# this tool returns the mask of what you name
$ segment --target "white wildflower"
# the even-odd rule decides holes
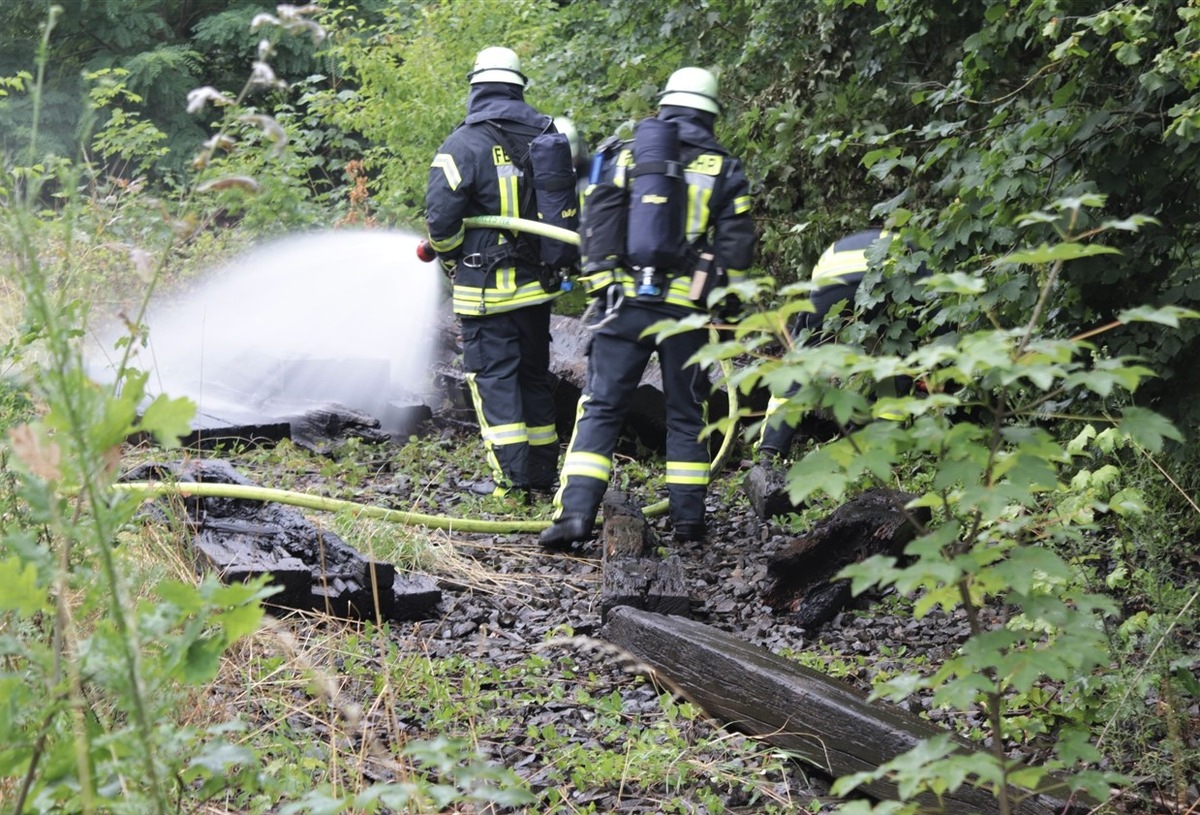
[[[262,87],[286,87],[286,83],[278,78],[269,64],[260,60],[252,62],[252,69],[249,81],[251,85]]]
[[[187,113],[196,113],[201,112],[209,101],[217,106],[223,106],[232,104],[234,100],[226,94],[219,92],[210,85],[194,89],[187,94]]]
[[[282,26],[288,33],[295,34],[305,31],[309,32],[314,43],[318,45],[323,42],[327,35],[324,29],[314,21],[307,19],[303,16],[320,12],[321,8],[315,4],[309,4],[298,6],[283,4],[276,7]]]
[[[246,176],[228,176],[207,181],[197,186],[196,190],[200,193],[216,190],[233,189],[240,189],[244,191],[254,193],[259,191],[260,186],[253,178]]]
[[[259,61],[265,61],[275,54],[275,50],[274,45],[268,39],[264,38],[259,41],[257,48],[257,57]]]
[[[273,117],[263,114],[246,114],[239,117],[238,121],[260,127],[265,135],[273,144],[272,155],[279,155],[289,140],[285,131]]]
[[[251,24],[251,31],[255,31],[260,27],[264,25],[275,25],[277,26],[281,24],[280,20],[274,16],[266,13],[260,13],[253,18]]]
[[[139,247],[134,246],[129,248],[129,256],[134,268],[136,275],[144,282],[150,282],[153,276],[153,258],[147,251]]]
[[[314,45],[319,45],[327,36],[325,31],[320,25],[313,21],[309,20],[304,20],[296,27],[307,29],[311,35]]]
[[[203,143],[203,147],[207,149],[210,153],[218,149],[229,151],[236,145],[236,140],[227,134],[221,133],[217,133]]]

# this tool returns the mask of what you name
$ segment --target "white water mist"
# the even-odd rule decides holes
[[[186,293],[153,303],[147,315],[149,346],[139,350],[133,366],[150,372],[150,391],[194,400],[202,421],[243,423],[284,418],[320,404],[337,403],[379,418],[387,431],[391,405],[419,403],[432,390],[430,369],[442,279],[436,264],[421,263],[415,254],[418,237],[406,232],[371,230],[336,230],[295,236],[266,243],[214,271]]]

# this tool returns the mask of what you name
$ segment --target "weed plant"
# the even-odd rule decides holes
[[[705,362],[751,354],[757,361],[729,378],[727,386],[790,393],[784,419],[797,423],[808,412],[826,411],[844,428],[840,439],[807,451],[788,471],[792,501],[823,495],[838,500],[867,486],[900,487],[918,494],[909,506],[929,509],[931,523],[910,519],[918,533],[901,558],[877,556],[843,570],[855,592],[892,589],[912,601],[912,615],[964,614],[971,635],[934,670],[909,669],[875,685],[874,695],[898,702],[922,694],[933,707],[978,724],[968,734],[988,749],[976,755],[959,754],[949,739],[932,739],[877,769],[838,780],[835,793],[882,781],[898,785],[901,800],[846,805],[846,812],[910,812],[968,782],[995,794],[1000,812],[1010,812],[1026,789],[1055,780],[1103,805],[1111,789],[1135,783],[1114,771],[1111,739],[1121,715],[1110,706],[1135,700],[1148,724],[1172,743],[1172,761],[1129,767],[1172,791],[1166,799],[1184,806],[1198,754],[1179,736],[1183,682],[1168,667],[1184,655],[1171,645],[1170,632],[1186,627],[1195,642],[1195,591],[1187,586],[1156,609],[1163,617],[1122,610],[1112,589],[1129,568],[1104,569],[1104,549],[1129,548],[1151,556],[1128,532],[1149,519],[1138,460],[1160,462],[1168,440],[1182,440],[1176,428],[1127,398],[1152,373],[1133,359],[1111,357],[1089,340],[1106,329],[1059,339],[1045,324],[1046,304],[1057,289],[1065,262],[1117,251],[1096,242],[1109,229],[1137,230],[1145,219],[1104,220],[1084,214],[1105,206],[1100,195],[1056,201],[1047,211],[1023,215],[1018,225],[1052,240],[993,259],[980,258],[980,271],[933,274],[923,283],[931,293],[919,324],[945,327],[943,337],[918,344],[884,343],[867,334],[866,321],[847,321],[835,342],[803,347],[785,330],[791,311],[765,308],[735,326],[733,341],[705,349]],[[899,374],[926,383],[927,394],[871,400],[874,383]],[[1184,309],[1132,308],[1120,320],[1176,327],[1197,313]],[[1197,506],[1170,481],[1155,492],[1194,517]],[[761,301],[771,282],[759,281],[738,290],[745,302]],[[896,327],[915,315],[897,295],[889,318]],[[892,269],[917,262],[905,253],[900,251],[881,261]],[[788,350],[780,359],[757,353],[772,342]],[[781,293],[803,300],[811,288],[796,284]],[[1010,305],[1020,300],[1033,304],[1032,312],[1010,314]],[[1111,638],[1114,630],[1148,638],[1138,643]],[[1155,709],[1167,711],[1165,732],[1153,726]],[[910,277],[896,272],[890,276],[896,294]],[[894,411],[904,420],[882,420]]]
[[[177,534],[137,523],[137,502],[114,488],[134,433],[147,433],[167,448],[189,429],[192,405],[163,396],[145,405],[146,379],[125,363],[144,338],[139,314],[165,276],[183,286],[203,262],[258,235],[212,228],[230,212],[265,231],[314,222],[322,215],[302,181],[313,157],[295,149],[288,125],[247,106],[249,90],[278,82],[269,70],[272,41],[264,36],[252,79],[240,94],[201,93],[224,113],[197,163],[196,185],[174,199],[149,192],[137,179],[101,178],[86,161],[38,154],[36,119],[28,151],[5,165],[0,183],[4,275],[0,280],[0,586],[0,802],[11,812],[228,812],[453,811],[494,806],[553,812],[589,811],[579,793],[612,788],[661,799],[663,811],[721,810],[729,797],[769,812],[808,806],[779,795],[788,759],[715,730],[691,707],[660,691],[656,709],[630,712],[593,665],[554,642],[543,652],[500,667],[465,657],[435,660],[400,649],[395,629],[309,617],[268,621],[261,608],[269,588],[197,579]],[[1050,229],[1054,243],[930,279],[960,325],[984,326],[910,353],[863,355],[852,341],[742,369],[729,382],[734,388],[807,382],[791,409],[831,411],[848,428],[843,440],[811,450],[791,473],[793,493],[833,502],[869,484],[902,485],[935,515],[902,560],[876,559],[846,572],[858,589],[884,588],[916,616],[958,612],[970,618],[971,640],[939,665],[901,650],[877,660],[876,694],[897,700],[923,693],[992,752],[963,760],[944,742],[923,744],[916,756],[840,782],[841,792],[880,778],[900,784],[906,795],[873,808],[880,812],[916,812],[919,792],[942,793],[972,779],[994,791],[1004,812],[1013,808],[1008,784],[1036,784],[1051,769],[1101,798],[1140,777],[1174,811],[1187,811],[1200,764],[1196,738],[1198,606],[1195,584],[1196,476],[1167,478],[1161,443],[1179,435],[1155,414],[1131,408],[1125,395],[1153,373],[1085,338],[1057,338],[1045,330],[1042,307],[1019,322],[1001,320],[1006,298],[1043,304],[1059,283],[1063,262],[1102,254],[1104,229],[1137,229],[1137,218],[1079,233],[1077,215],[1104,203],[1086,196],[1029,215],[1020,226]],[[287,487],[322,481],[349,495],[385,469],[413,478],[415,504],[445,470],[478,471],[477,449],[411,443],[390,462],[352,444],[331,458],[288,447],[234,453],[274,463]],[[450,547],[339,516],[333,521],[378,555],[470,580],[484,591],[538,590],[477,572]],[[569,700],[588,709],[595,736],[584,741],[551,720],[528,724],[526,749],[546,752],[546,792],[539,801],[495,757],[528,706]],[[105,391],[87,378],[80,345],[96,302],[124,306],[129,337],[113,353],[119,387]],[[111,118],[96,134],[98,148],[137,165],[158,150],[154,131],[131,114]],[[764,335],[779,343],[787,315],[765,311],[740,323],[733,341],[711,347],[709,361],[758,354]],[[929,398],[873,406],[853,387],[902,372],[937,385]],[[45,27],[37,74],[0,78],[0,89],[39,96],[55,11]],[[656,494],[657,467],[622,460],[616,486]],[[859,674],[863,659],[825,649],[802,657],[834,674]],[[96,77],[95,104],[134,103],[114,71]],[[1134,308],[1123,319],[1175,327],[1185,310]],[[313,26],[296,7],[262,22],[310,35]],[[905,424],[870,421],[882,407],[908,413]],[[1019,761],[1049,743],[1053,759],[1037,767]],[[482,498],[470,510],[504,514],[507,504]],[[999,606],[1007,614],[998,628],[987,627],[982,611]],[[226,152],[234,134],[256,149]],[[952,421],[968,411],[983,422]]]

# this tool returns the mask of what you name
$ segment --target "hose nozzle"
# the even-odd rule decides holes
[[[417,258],[424,262],[430,262],[436,259],[437,255],[432,246],[430,240],[421,240],[418,244],[416,250]]]

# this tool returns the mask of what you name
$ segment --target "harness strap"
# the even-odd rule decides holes
[[[683,172],[686,165],[683,161],[656,160],[654,161],[644,161],[634,166],[629,173],[630,177],[637,177],[643,175],[656,174],[663,175],[669,178],[675,179],[683,177]]]

